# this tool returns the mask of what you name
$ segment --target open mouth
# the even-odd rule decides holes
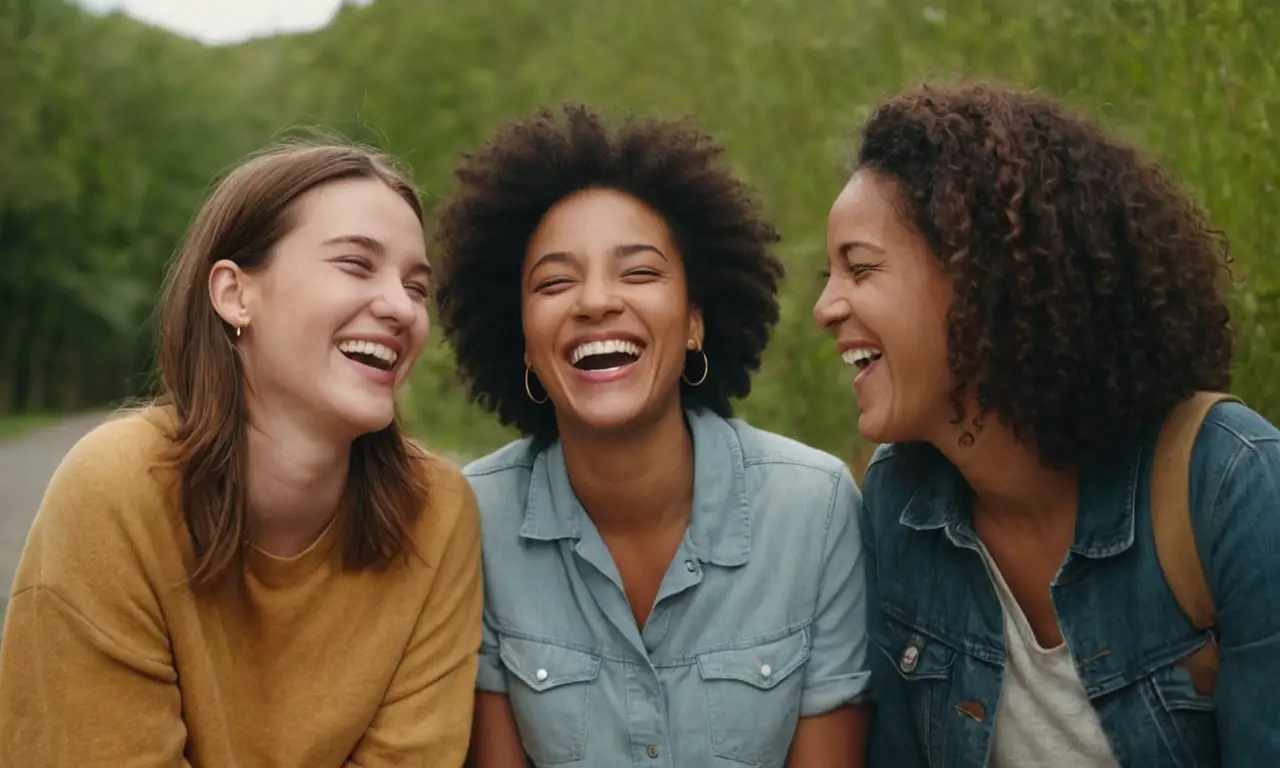
[[[635,363],[643,353],[643,346],[628,340],[610,339],[606,340],[586,342],[575,347],[570,351],[569,362],[576,368],[583,371],[602,371],[619,369]]]
[[[357,340],[341,341],[337,346],[340,352],[348,358],[356,362],[381,371],[387,371],[393,368],[399,356],[397,352],[389,347],[375,342]]]
[[[844,351],[842,354],[842,358],[846,363],[855,367],[860,371],[866,370],[883,356],[881,352],[872,348],[857,348]]]

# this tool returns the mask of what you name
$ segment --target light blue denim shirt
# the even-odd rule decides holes
[[[482,514],[485,609],[477,689],[508,694],[526,751],[538,766],[558,765],[705,768],[712,766],[782,766],[799,717],[823,714],[860,699],[868,685],[863,559],[856,518],[861,496],[846,466],[831,455],[704,410],[685,413],[693,437],[695,474],[692,520],[661,584],[655,605],[643,628],[637,626],[610,553],[571,488],[560,443],[536,452],[528,439],[515,442],[465,467]]]
[[[1231,403],[1214,406],[1195,440],[1189,479],[1189,500],[1198,553],[1216,602],[1221,663],[1214,693],[1198,690],[1181,662],[1210,639],[1186,620],[1164,579],[1154,545],[1149,504],[1154,432],[1105,465],[1081,467],[1075,541],[1050,588],[1056,616],[1080,678],[1121,768],[1259,768],[1280,763],[1280,432],[1251,409]],[[1001,604],[978,551],[967,487],[952,465],[937,457],[910,468],[897,446],[881,446],[865,475],[861,526],[867,549],[874,699],[869,764],[874,768],[978,768],[988,763],[1004,672],[1005,651]]]

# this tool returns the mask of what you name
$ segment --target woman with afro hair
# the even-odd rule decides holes
[[[860,525],[867,552],[874,710],[869,740],[872,766],[1055,766],[1059,768],[1268,765],[1280,754],[1280,709],[1273,704],[1280,666],[1280,431],[1240,402],[1214,397],[1229,388],[1233,337],[1221,284],[1227,273],[1226,244],[1163,171],[1133,148],[1044,97],[985,84],[913,89],[885,101],[865,121],[853,175],[830,209],[827,246],[830,277],[813,311],[854,371],[862,437],[880,445],[864,477]],[[1168,488],[1185,499],[1189,520],[1182,557],[1166,557],[1166,528],[1153,522],[1151,496]],[[1209,408],[1202,422],[1189,421],[1190,460],[1156,447],[1167,418],[1201,401]],[[1172,587],[1202,572],[1217,619],[1195,624]],[[1151,480],[1156,462],[1181,462],[1181,485]]]
[[[718,765],[862,766],[866,716],[860,703],[867,685],[863,567],[856,518],[860,497],[849,470],[837,458],[732,418],[731,401],[745,396],[779,312],[775,293],[783,270],[771,251],[777,238],[748,187],[722,162],[722,148],[686,120],[631,119],[614,131],[594,111],[571,105],[558,114],[544,111],[504,126],[487,145],[462,159],[456,173],[461,187],[441,212],[440,318],[471,396],[524,437],[464,468],[481,507],[485,606],[471,759],[476,766],[553,765],[704,767]]]

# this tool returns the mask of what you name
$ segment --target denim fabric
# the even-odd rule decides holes
[[[644,626],[638,628],[610,553],[571,488],[559,443],[539,451],[523,439],[465,467],[482,513],[486,621],[477,688],[508,694],[527,754],[539,765],[682,767],[783,765],[798,718],[821,714],[860,699],[867,686],[863,558],[856,521],[860,495],[848,470],[837,458],[787,439],[702,410],[685,413],[693,439],[696,477],[691,521],[661,585],[655,605]]]
[[[1195,441],[1190,476],[1190,502],[1198,550],[1217,604],[1221,665],[1215,695],[1200,695],[1180,663],[1210,638],[1187,621],[1163,579],[1152,536],[1149,502],[1149,475],[1156,434],[1138,443],[1117,461],[1082,469],[1074,542],[1051,587],[1053,605],[1079,675],[1119,763],[1126,768],[1274,766],[1280,758],[1280,709],[1274,697],[1280,689],[1280,431],[1248,408],[1235,403],[1215,405]],[[970,518],[968,488],[953,467],[939,457],[910,467],[899,448],[887,445],[878,451],[866,473],[860,525],[867,554],[873,683],[872,768],[982,768],[987,762],[1002,679],[1005,653],[1001,607],[982,560]]]

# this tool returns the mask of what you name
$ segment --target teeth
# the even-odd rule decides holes
[[[625,353],[637,358],[640,356],[642,348],[633,342],[617,339],[609,339],[598,341],[586,342],[573,349],[570,358],[571,364],[576,364],[586,357],[596,355],[620,353]]]
[[[390,365],[394,365],[399,355],[392,349],[384,345],[375,342],[358,340],[341,341],[337,346],[341,352],[349,354],[362,354],[372,356],[384,361]]]
[[[846,364],[853,365],[863,368],[883,356],[878,350],[868,347],[845,350],[842,354],[842,358]]]

